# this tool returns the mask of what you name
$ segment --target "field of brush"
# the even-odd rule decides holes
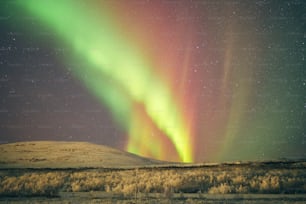
[[[47,198],[54,203],[60,203],[64,201],[71,202],[76,198],[80,202],[86,203],[90,201],[92,203],[103,201],[112,203],[113,201],[125,203],[140,201],[144,203],[158,202],[193,203],[210,203],[226,201],[237,203],[241,202],[246,203],[265,203],[269,202],[274,203],[288,203],[292,202],[297,203],[306,201],[306,162],[263,162],[251,163],[223,164],[187,166],[161,166],[137,168],[126,168],[122,169],[118,168],[82,168],[60,169],[48,169],[44,168],[38,169],[0,169],[0,202],[18,203],[25,199],[40,203]]]
[[[187,164],[163,162],[142,157],[101,145],[79,142],[47,142],[28,142],[5,144],[0,145],[0,203],[128,203],[266,203],[296,203],[306,203],[306,161],[279,161],[219,163]]]

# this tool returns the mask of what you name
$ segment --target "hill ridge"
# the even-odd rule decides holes
[[[133,167],[162,164],[166,164],[168,162],[165,162],[148,158],[139,156],[135,154],[123,151],[104,145],[100,145],[88,142],[53,141],[29,141],[25,142],[19,142],[3,144],[0,144],[0,168],[75,168],[112,168]]]

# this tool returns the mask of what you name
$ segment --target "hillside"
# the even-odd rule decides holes
[[[306,164],[305,160],[297,161],[237,162],[221,163],[184,164],[163,162],[141,157],[105,146],[82,142],[63,142],[41,141],[39,142],[23,142],[0,145],[0,203],[24,203],[25,199],[30,203],[139,203],[187,203],[284,203],[306,203]]]
[[[44,141],[34,141],[30,142],[22,142],[6,144],[0,144],[0,168],[74,168],[83,168],[88,167],[101,168],[99,167],[108,168],[117,168],[134,167],[151,165],[162,164],[163,162],[142,157],[105,146],[84,142],[66,142]]]

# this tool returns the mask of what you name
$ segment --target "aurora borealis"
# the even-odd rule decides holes
[[[26,42],[31,42],[42,48],[27,53],[31,59],[24,59],[19,51],[30,47],[22,43],[16,44],[15,55],[7,55],[6,68],[17,62],[21,64],[35,64],[40,68],[51,62],[51,70],[57,63],[62,73],[67,72],[71,75],[70,84],[74,84],[70,90],[90,93],[87,97],[98,101],[97,109],[107,110],[110,114],[104,114],[99,111],[94,112],[98,117],[107,118],[106,122],[94,120],[94,128],[116,126],[105,132],[95,131],[95,142],[103,143],[104,138],[116,147],[141,155],[163,160],[191,162],[211,161],[246,160],[290,158],[305,158],[305,93],[306,85],[305,68],[305,5],[302,1],[274,3],[269,1],[256,2],[248,1],[157,1],[132,0],[127,3],[123,1],[54,1],[50,0],[38,1],[34,0],[20,1],[8,6],[16,17],[6,27],[5,39],[12,39],[11,30],[22,29],[23,35],[16,36]],[[91,133],[92,128],[85,128],[83,123],[93,124],[80,111],[89,107],[82,99],[73,99],[81,102],[78,108],[69,108],[70,99],[55,97],[57,107],[67,104],[55,117],[62,118],[71,118],[61,123],[58,139],[65,140],[73,134],[64,128],[68,125],[79,123],[84,130],[78,140],[93,140],[85,136]],[[20,114],[15,116],[1,127],[3,133],[14,133],[19,140],[26,139],[23,135],[35,134],[34,124],[25,125],[24,110],[20,110]],[[52,115],[56,111],[47,111],[51,108],[43,107],[31,117],[34,123]],[[64,96],[70,94],[62,87],[53,87],[52,82],[47,82],[45,93],[57,89]],[[57,52],[56,56],[38,54],[38,58],[32,56],[43,50],[49,51],[59,47],[66,52]],[[12,131],[14,122],[27,127],[25,131]],[[80,113],[80,119],[75,122],[70,110]],[[108,135],[115,129],[119,129],[119,135],[116,139]],[[7,93],[4,98],[12,94],[9,88],[3,88]],[[28,28],[21,21],[32,22]],[[40,103],[53,105],[48,99]],[[3,102],[3,110],[10,110],[6,107],[7,102]],[[20,93],[31,95],[28,89]],[[13,79],[18,74],[11,73]],[[123,141],[120,145],[115,140]],[[40,33],[37,39],[30,36],[36,36]],[[8,113],[2,110],[2,115]],[[52,121],[46,124],[56,124]],[[44,139],[54,139],[50,136]]]

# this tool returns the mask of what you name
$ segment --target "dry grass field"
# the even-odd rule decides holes
[[[18,203],[27,200],[31,203],[42,203],[46,202],[59,203],[75,203],[75,199],[81,203],[164,203],[222,203],[226,202],[243,203],[305,203],[306,199],[306,162],[302,161],[247,162],[215,164],[190,164],[168,163],[143,158],[107,147],[84,143],[46,142],[29,142],[25,143],[19,143],[0,145],[0,202],[7,203]]]

